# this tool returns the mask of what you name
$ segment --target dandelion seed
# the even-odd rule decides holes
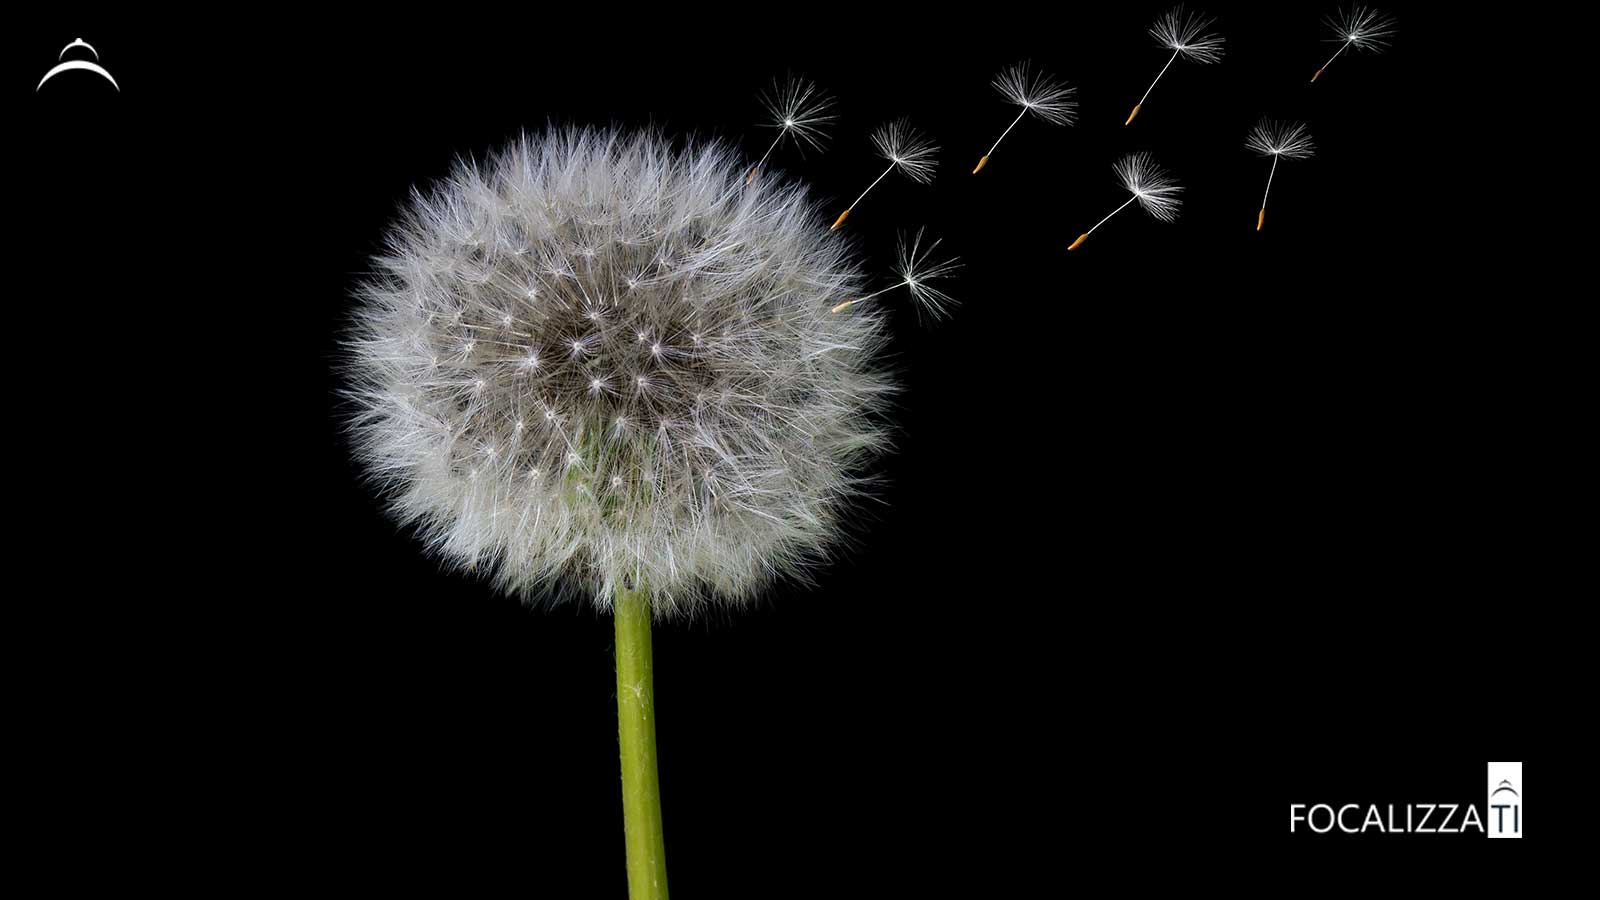
[[[886,125],[874,132],[871,139],[881,157],[889,161],[889,165],[836,220],[829,230],[838,229],[858,203],[891,172],[898,168],[910,179],[921,184],[931,183],[937,166],[938,147],[910,125],[907,119],[902,118]]]
[[[1100,226],[1135,201],[1151,216],[1163,222],[1175,221],[1182,201],[1176,196],[1184,189],[1145,152],[1124,156],[1112,167],[1123,186],[1131,195],[1128,200],[1075,240],[1067,249],[1075,250]]]
[[[1314,155],[1314,146],[1310,135],[1304,123],[1276,122],[1264,119],[1250,133],[1246,142],[1246,148],[1264,156],[1270,156],[1273,161],[1258,217],[1257,230],[1261,230],[1264,224],[1265,205],[1279,159],[1306,159]]]
[[[836,305],[830,310],[836,314],[856,304],[864,302],[901,287],[907,287],[921,312],[936,320],[944,318],[955,301],[948,295],[932,286],[932,282],[948,276],[961,267],[957,258],[935,262],[932,257],[940,242],[936,240],[924,250],[920,248],[924,234],[920,230],[908,244],[902,235],[897,252],[898,257],[896,271],[902,280],[871,294]]]
[[[971,174],[976,174],[984,168],[993,152],[1021,119],[1030,112],[1051,124],[1070,125],[1075,121],[1077,102],[1073,99],[1076,89],[1056,82],[1041,73],[1031,73],[1026,61],[1002,71],[992,82],[993,87],[1003,95],[1009,103],[1022,107],[1017,116],[1003,132],[987,153],[982,156]]]
[[[1359,51],[1368,51],[1379,53],[1387,49],[1395,29],[1395,19],[1359,5],[1324,18],[1325,23],[1333,30],[1335,37],[1327,39],[1341,44],[1334,54],[1314,74],[1310,82],[1315,82],[1323,72],[1345,49],[1353,47]]]
[[[1125,121],[1125,125],[1131,124],[1155,86],[1170,66],[1180,55],[1197,63],[1207,64],[1219,62],[1223,54],[1224,37],[1205,31],[1214,20],[1197,13],[1186,13],[1181,5],[1164,14],[1150,29],[1149,34],[1160,44],[1174,52]]]
[[[836,119],[832,114],[833,100],[809,81],[792,77],[781,84],[775,81],[770,91],[762,95],[761,101],[769,117],[762,125],[777,129],[778,133],[761,158],[750,171],[746,179],[746,185],[759,173],[773,152],[785,138],[791,138],[799,148],[822,149],[826,137],[823,128]]]

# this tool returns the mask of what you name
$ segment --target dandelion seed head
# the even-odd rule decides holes
[[[720,144],[673,144],[654,134],[596,130],[553,130],[521,138],[485,161],[460,163],[443,182],[407,203],[358,293],[354,322],[343,349],[354,451],[396,516],[447,562],[487,573],[498,587],[529,600],[576,597],[605,610],[619,586],[647,586],[658,614],[687,613],[710,602],[738,603],[778,576],[802,576],[840,533],[850,500],[871,486],[862,464],[886,445],[883,408],[893,385],[880,363],[886,332],[881,314],[833,315],[830,307],[859,292],[860,272],[848,242],[828,240],[804,187],[772,178],[746,185],[738,154]]]
[[[1304,159],[1314,156],[1314,145],[1306,125],[1298,122],[1279,122],[1263,118],[1249,133],[1246,143],[1247,148],[1264,156],[1273,156],[1288,159]]]
[[[1366,7],[1358,5],[1326,17],[1324,21],[1333,30],[1335,37],[1329,40],[1350,45],[1361,51],[1381,52],[1390,46],[1390,39],[1395,31],[1395,19]]]
[[[1143,209],[1154,218],[1164,222],[1175,221],[1182,202],[1178,195],[1184,189],[1145,152],[1125,155],[1114,164],[1114,170],[1125,189],[1134,195]]]
[[[1190,60],[1200,63],[1215,63],[1220,61],[1223,55],[1224,38],[1206,30],[1215,22],[1212,18],[1199,13],[1187,12],[1181,5],[1170,10],[1159,18],[1148,32],[1160,44]]]
[[[1022,62],[1001,71],[992,82],[993,87],[1012,104],[1021,106],[1047,122],[1065,125],[1073,123],[1076,117],[1077,102],[1074,98],[1077,89],[1055,81],[1042,73],[1031,72],[1028,62]]]
[[[837,118],[832,114],[833,100],[810,81],[792,76],[782,82],[776,82],[759,98],[768,116],[763,125],[780,130],[779,138],[790,138],[801,148],[822,149],[826,142],[826,130]]]
[[[931,183],[937,167],[939,147],[911,125],[908,119],[903,118],[886,124],[873,133],[871,138],[881,157],[887,160],[913,181],[924,184]]]
[[[920,229],[908,243],[902,235],[897,251],[897,271],[916,303],[918,311],[934,321],[947,317],[956,301],[941,290],[933,286],[933,282],[946,278],[960,268],[958,259],[937,260],[933,257],[941,241],[935,240],[923,248],[924,234]]]

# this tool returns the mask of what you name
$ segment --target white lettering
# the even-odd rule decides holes
[[[1330,805],[1324,804],[1317,804],[1311,808],[1307,820],[1312,830],[1317,833],[1322,834],[1329,832],[1334,827],[1335,819],[1334,813]],[[1316,815],[1319,810],[1325,812],[1328,818],[1328,823],[1319,829],[1316,822]]]
[[[1440,808],[1448,809],[1445,815],[1445,820],[1439,829],[1439,833],[1459,833],[1459,828],[1448,828],[1450,820],[1458,806],[1455,804],[1442,804]]]
[[[1360,808],[1355,804],[1348,804],[1340,808],[1338,815],[1338,821],[1340,830],[1346,833],[1356,833],[1358,829],[1353,829],[1345,825],[1344,818],[1344,813],[1348,810]]]
[[[1435,833],[1435,828],[1426,827],[1432,812],[1436,807],[1432,804],[1418,804],[1417,806],[1425,810],[1422,817],[1422,821],[1414,829],[1415,833]]]
[[[1382,818],[1377,807],[1374,805],[1368,807],[1367,815],[1361,829],[1363,833],[1370,827],[1375,825],[1378,831],[1383,832],[1384,830]]]

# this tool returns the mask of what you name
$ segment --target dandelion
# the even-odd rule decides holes
[[[1163,222],[1171,222],[1175,220],[1182,201],[1177,195],[1184,189],[1145,152],[1124,156],[1112,167],[1124,188],[1131,193],[1130,198],[1110,214],[1077,238],[1067,249],[1075,250],[1100,226],[1135,201],[1151,216]]]
[[[1361,6],[1354,6],[1349,10],[1325,17],[1324,21],[1333,30],[1335,37],[1328,39],[1340,45],[1333,55],[1314,74],[1311,81],[1315,82],[1327,67],[1346,49],[1353,47],[1359,51],[1383,52],[1389,45],[1389,39],[1395,32],[1395,19]]]
[[[799,147],[823,148],[826,138],[824,127],[835,120],[832,114],[833,100],[809,81],[792,77],[780,84],[775,81],[770,91],[762,94],[761,101],[769,116],[763,125],[777,129],[777,134],[761,158],[750,171],[746,179],[747,184],[758,174],[776,148],[788,137]]]
[[[655,752],[650,619],[745,602],[778,576],[802,576],[840,534],[849,502],[871,486],[863,467],[886,443],[881,413],[893,385],[881,362],[885,333],[882,314],[833,315],[828,310],[859,291],[860,274],[848,246],[814,229],[817,208],[800,185],[760,182],[740,190],[744,166],[735,150],[718,144],[673,145],[653,133],[553,129],[519,139],[483,163],[462,162],[435,191],[413,195],[359,291],[352,332],[344,345],[354,451],[398,521],[412,525],[426,546],[453,566],[485,573],[497,587],[525,598],[574,599],[613,614],[629,889],[636,898],[666,896]]]
[[[858,203],[892,171],[899,169],[905,176],[918,183],[925,184],[932,182],[937,165],[938,147],[910,125],[907,119],[903,118],[883,126],[874,132],[871,139],[880,156],[889,162],[888,166],[836,220],[829,230],[838,229]]]
[[[1314,156],[1314,145],[1306,126],[1302,123],[1275,122],[1264,119],[1248,133],[1246,148],[1264,156],[1270,156],[1273,160],[1258,217],[1257,230],[1261,230],[1264,224],[1265,205],[1279,159],[1305,159]]]
[[[1206,64],[1219,62],[1223,54],[1224,37],[1205,31],[1215,20],[1195,13],[1186,13],[1181,5],[1160,17],[1148,32],[1161,45],[1173,51],[1172,55],[1125,121],[1125,126],[1131,124],[1155,86],[1170,66],[1180,55],[1194,62]]]
[[[932,282],[946,277],[961,267],[956,258],[937,262],[932,258],[941,241],[936,240],[924,250],[920,248],[924,233],[919,230],[909,243],[902,237],[898,247],[896,272],[900,277],[900,281],[866,296],[849,300],[832,307],[831,312],[838,313],[850,307],[873,299],[890,291],[903,287],[908,289],[919,310],[935,320],[944,318],[955,301],[948,295],[933,286]]]
[[[1077,104],[1073,97],[1077,89],[1056,82],[1041,73],[1030,73],[1027,62],[1023,62],[1005,70],[995,77],[991,85],[1011,103],[1022,107],[1017,116],[1003,132],[988,152],[981,157],[972,174],[976,174],[984,168],[993,152],[1021,119],[1030,112],[1051,124],[1070,125],[1075,121]]]

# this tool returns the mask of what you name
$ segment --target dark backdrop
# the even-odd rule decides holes
[[[943,147],[934,185],[887,178],[841,230],[887,278],[897,232],[924,226],[962,261],[954,320],[925,328],[902,306],[893,347],[906,374],[885,491],[840,560],[748,609],[657,629],[656,670],[669,873],[679,896],[1054,895],[1101,875],[1172,888],[1234,878],[1281,889],[1407,867],[1437,878],[1526,865],[1520,843],[1425,837],[1309,842],[1287,836],[1288,803],[1481,801],[1482,762],[1544,746],[1540,683],[1567,670],[1550,619],[1566,598],[1549,562],[1569,548],[1539,531],[1538,406],[1519,384],[1534,338],[1494,244],[1496,169],[1472,153],[1477,121],[1447,113],[1437,77],[1460,37],[1423,11],[1394,6],[1401,32],[1386,55],[1344,54],[1314,86],[1307,79],[1329,54],[1317,5],[1213,6],[1229,44],[1221,65],[1175,62],[1131,127],[1121,124],[1167,56],[1145,34],[1158,3],[1064,10],[826,7],[733,9],[397,10],[381,24],[324,21],[43,23],[14,57],[41,73],[73,36],[94,42],[124,91],[19,97],[37,139],[20,177],[40,218],[22,262],[52,283],[13,320],[44,390],[24,390],[15,416],[22,450],[53,460],[21,487],[38,541],[73,596],[17,611],[16,704],[36,789],[73,800],[38,817],[41,846],[81,828],[80,810],[162,836],[169,851],[126,865],[249,881],[335,873],[342,883],[513,877],[542,897],[623,895],[610,620],[584,608],[528,609],[471,578],[442,574],[361,482],[340,436],[335,363],[351,290],[408,190],[545,123],[645,125],[765,149],[757,92],[789,71],[815,79],[840,101],[826,153],[777,151],[769,177],[801,177],[839,210],[880,171],[867,137],[884,120],[906,115]],[[1077,126],[1020,123],[979,176],[968,172],[1013,115],[987,81],[1022,58],[1080,88]],[[1065,246],[1124,199],[1110,164],[1147,150],[1186,186],[1180,220],[1164,225],[1129,207],[1070,255]],[[1253,229],[1269,165],[1242,145],[1262,115],[1308,122],[1318,156],[1279,166],[1265,231]],[[1554,789],[1541,782],[1534,831],[1558,832]],[[25,337],[85,328],[69,347]]]

